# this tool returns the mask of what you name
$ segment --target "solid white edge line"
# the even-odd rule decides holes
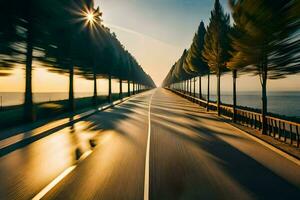
[[[149,163],[150,155],[150,148],[151,124],[151,104],[153,96],[155,92],[153,92],[151,96],[149,101],[148,118],[148,132],[147,143],[146,152],[145,169],[144,187],[144,200],[148,200],[149,198],[149,183],[150,169],[149,171],[150,165],[149,167],[150,161]]]
[[[65,177],[70,173],[76,168],[76,165],[74,165],[68,168],[62,173],[57,177],[49,184],[44,188],[35,196],[31,199],[34,200],[39,200],[41,199],[53,188]]]

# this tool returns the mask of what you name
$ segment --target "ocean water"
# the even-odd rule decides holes
[[[268,102],[268,112],[292,117],[296,117],[300,118],[300,91],[285,91],[281,92],[277,91],[268,92],[267,98]],[[258,109],[261,109],[262,106],[261,93],[260,91],[256,91],[246,92],[237,92],[237,105],[247,107]],[[221,92],[221,102],[225,104],[233,104],[232,92]],[[211,91],[210,98],[211,101],[216,101],[217,97],[215,92]],[[203,91],[203,98],[206,99],[206,91]],[[195,94],[198,96],[198,93]]]
[[[283,115],[294,117],[300,117],[300,92],[289,92],[283,91],[285,92],[268,92],[268,112]],[[237,95],[237,105],[260,109],[262,105],[261,94],[260,92],[238,92]],[[221,95],[221,102],[227,104],[233,104],[232,95],[231,93],[227,92],[223,92]],[[216,101],[217,97],[214,93],[213,94],[209,96],[212,101]],[[204,98],[206,98],[206,95],[204,94]]]
[[[289,116],[296,117],[300,117],[300,92],[268,92],[268,111],[274,113]],[[261,96],[260,92],[238,92],[237,97],[237,103],[238,105],[250,107],[260,109],[261,107]],[[2,99],[2,106],[19,105],[23,103],[23,93],[14,93],[0,92],[0,107],[1,105],[1,97]],[[35,102],[45,102],[50,101],[63,100],[68,98],[68,93],[35,93],[33,96]],[[223,92],[221,98],[221,102],[228,104],[232,104],[232,94],[228,92]],[[84,97],[88,97],[92,96],[92,93],[75,93],[75,97],[78,98]],[[216,100],[216,95],[212,94],[210,98],[212,100]],[[204,93],[204,99],[206,97]],[[101,95],[106,95],[104,94],[98,94]]]
[[[0,105],[1,107],[1,103],[3,107],[8,106],[19,105],[23,103],[24,99],[24,94],[19,92],[0,92]],[[33,98],[34,102],[38,103],[51,101],[55,101],[68,99],[68,93],[60,92],[49,92],[47,93],[35,93],[33,94]],[[76,93],[74,94],[75,98],[91,97],[94,94],[90,93]],[[101,95],[103,94],[98,94]]]

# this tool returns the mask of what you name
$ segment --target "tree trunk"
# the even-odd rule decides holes
[[[180,85],[181,89],[180,89],[182,93],[184,86],[182,81],[179,83],[181,83],[181,87]]]
[[[208,82],[207,95],[207,111],[209,111],[210,96],[210,73],[208,73]]]
[[[112,82],[111,78],[112,78],[110,74],[109,77],[109,86],[108,90],[109,88],[108,95],[108,100],[110,104],[112,101]]]
[[[264,67],[262,75],[262,134],[267,134],[267,121],[266,117],[267,113],[267,69],[268,68]]]
[[[35,115],[33,106],[32,87],[32,69],[33,49],[33,37],[32,28],[30,27],[28,27],[27,36],[27,45],[26,60],[25,79],[25,89],[24,108],[24,120],[28,122],[33,122],[35,119]]]
[[[135,92],[135,82],[133,80],[133,92],[132,90],[134,96]]]
[[[188,87],[189,89],[188,84],[188,80],[185,80],[185,92],[183,93],[188,94]]]
[[[97,76],[94,68],[93,77],[93,81],[94,85],[93,90],[93,105],[96,106],[97,106]]]
[[[192,96],[192,79],[189,79],[190,85],[189,91],[189,95]]]
[[[194,81],[193,88],[194,86],[193,91],[193,96],[196,97],[196,78],[194,76],[193,81]]]
[[[128,88],[128,96],[129,98],[131,94],[130,93],[130,80],[128,78],[128,86],[127,84]]]
[[[68,99],[69,103],[69,111],[73,112],[75,110],[74,99],[74,83],[73,85],[74,81],[74,66],[71,64],[70,63],[69,70],[69,101]]]
[[[120,80],[119,91],[120,89],[119,94],[119,99],[122,99],[123,97],[123,89],[122,84],[122,80],[120,77]]]
[[[221,101],[220,87],[220,85],[221,79],[220,81],[221,75],[221,74],[219,71],[217,74],[217,112],[219,117],[221,113],[220,107]]]
[[[187,79],[186,82],[186,89],[185,94],[188,94],[189,87],[189,83]]]
[[[202,99],[202,87],[201,80],[201,76],[199,76],[199,98]]]
[[[237,99],[236,92],[236,82],[237,74],[237,70],[233,70],[233,122],[236,122],[237,113],[236,112]]]

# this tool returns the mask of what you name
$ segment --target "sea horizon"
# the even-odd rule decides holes
[[[280,115],[284,115],[290,117],[300,117],[300,108],[297,103],[300,102],[300,92],[296,91],[268,91],[268,112]],[[237,91],[237,105],[257,109],[261,109],[261,91]],[[24,92],[0,92],[0,106],[5,107],[9,106],[22,105],[24,97]],[[56,101],[68,99],[68,92],[34,92],[33,95],[34,102],[37,103]],[[232,91],[221,91],[221,102],[225,104],[232,104]],[[91,92],[74,92],[75,98],[91,97],[94,94]],[[211,91],[210,100],[212,101],[216,101],[216,93],[213,91]],[[107,92],[99,92],[98,95],[107,95]],[[203,97],[206,98],[206,91],[203,91]],[[282,106],[284,101],[284,106]]]

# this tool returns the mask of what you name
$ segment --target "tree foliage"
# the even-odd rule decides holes
[[[232,9],[233,17],[235,22],[234,31],[232,35],[233,57],[229,65],[230,68],[235,68],[245,70],[254,74],[262,76],[263,71],[267,71],[267,78],[272,79],[276,79],[284,77],[293,74],[300,72],[300,61],[299,57],[300,53],[300,38],[299,32],[300,16],[299,7],[300,1],[296,0],[279,0],[275,1],[269,0],[263,0],[253,4],[253,2],[249,0],[237,1],[231,0],[230,3]]]
[[[186,59],[187,65],[186,65],[188,69],[185,70],[188,71],[189,71],[197,75],[206,75],[209,70],[207,64],[204,60],[202,54],[202,53],[204,49],[204,41],[206,33],[206,31],[205,26],[203,21],[201,21],[200,26],[199,24],[198,30],[193,39],[192,45],[191,46],[188,52],[188,54]]]
[[[230,30],[230,16],[227,14],[225,14],[219,0],[215,1],[214,9],[211,13],[210,22],[207,28],[207,33],[205,37],[204,45],[203,56],[209,67],[211,71],[217,74],[221,74],[226,68],[226,65],[230,57],[230,55],[228,51],[230,47],[230,42],[228,34]]]

